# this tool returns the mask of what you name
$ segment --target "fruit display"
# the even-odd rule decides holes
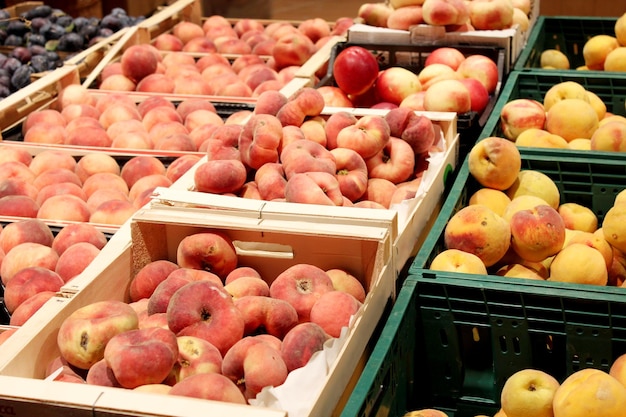
[[[348,42],[336,45],[330,58],[328,74],[320,81],[318,89],[324,93],[327,105],[339,107],[389,108],[402,107],[420,111],[454,112],[460,115],[481,115],[497,96],[504,75],[498,65],[499,53],[498,49],[447,46],[422,48],[412,46],[352,44]]]
[[[494,107],[480,137],[499,136],[507,138],[515,143],[523,154],[554,151],[555,155],[566,154],[586,155],[590,152],[596,154],[612,154],[624,152],[622,127],[624,123],[626,114],[623,98],[622,76],[608,80],[601,72],[587,71],[571,71],[571,76],[547,70],[542,74],[525,71],[514,71],[510,75],[507,83]]]
[[[166,201],[163,206],[144,210],[130,227],[116,234],[114,263],[92,267],[99,272],[91,276],[83,275],[71,281],[77,290],[59,313],[63,318],[43,331],[55,333],[55,337],[37,336],[34,343],[47,352],[38,359],[31,378],[39,380],[72,382],[94,387],[105,396],[116,395],[120,389],[213,400],[222,403],[246,405],[261,412],[267,407],[289,410],[293,407],[283,396],[302,395],[302,381],[308,381],[298,408],[321,408],[310,415],[325,415],[333,409],[341,392],[326,383],[345,384],[380,316],[391,291],[390,248],[385,242],[389,236],[381,226],[346,228],[337,234],[337,225],[320,224],[315,234],[300,234],[298,222],[280,221],[246,225],[240,216],[225,216],[172,207]],[[2,347],[16,347],[20,340],[8,337]],[[12,374],[10,360],[3,363],[3,376]],[[324,254],[314,248],[323,243],[331,252]],[[275,256],[289,246],[293,256]],[[268,394],[282,403],[268,405]],[[31,371],[19,366],[18,375],[24,376]],[[19,356],[28,354],[20,349],[12,352]],[[324,403],[314,400],[323,393]]]
[[[2,325],[21,326],[47,301],[58,293],[63,285],[81,273],[101,251],[108,242],[110,232],[105,232],[90,223],[75,223],[62,226],[53,226],[44,220],[33,218],[3,223],[0,233],[0,256],[2,260],[0,271],[2,295]]]
[[[620,16],[616,18],[587,18],[575,19],[569,18],[557,19],[549,17],[540,17],[534,32],[529,40],[528,46],[520,56],[520,60],[516,65],[516,69],[524,70],[531,69],[556,70],[582,70],[620,72],[624,72],[624,57],[626,42],[626,16]]]
[[[154,188],[169,186],[200,159],[200,155],[192,154],[167,158],[150,155],[137,155],[115,156],[102,152],[87,152],[82,155],[74,155],[66,150],[46,149],[33,156],[28,148],[2,147],[0,151],[2,157],[0,187],[0,215],[44,220],[49,221],[90,223],[114,229],[120,226],[140,208],[147,203]]]
[[[530,26],[530,17],[532,6],[532,0],[472,0],[468,1],[452,0],[392,0],[388,2],[367,2],[362,4],[358,11],[358,16],[368,25],[393,29],[408,30],[413,26],[422,24],[445,27],[445,31],[499,30],[508,29],[517,26],[523,31],[527,31]]]
[[[545,280],[549,282],[561,282],[621,287],[623,283],[623,246],[615,240],[620,238],[619,223],[622,196],[618,193],[613,204],[606,209],[612,215],[600,220],[594,211],[580,202],[566,200],[553,178],[538,170],[521,168],[521,157],[516,146],[506,138],[490,137],[477,142],[468,155],[468,172],[480,186],[469,194],[467,203],[450,217],[443,232],[444,247],[427,266],[433,270],[483,274],[489,273],[506,277]]]
[[[257,97],[264,89],[280,90],[295,74],[324,44],[342,36],[353,23],[353,18],[341,17],[335,22],[328,22],[318,18],[313,18],[297,23],[283,21],[266,23],[256,19],[242,19],[232,22],[221,16],[215,15],[208,17],[201,22],[182,20],[172,25],[170,30],[153,33],[149,42],[136,44],[131,38],[118,57],[107,57],[111,60],[103,68],[92,87],[107,90],[134,91],[170,94],[184,94],[239,97]]]
[[[31,83],[31,76],[37,73],[44,73],[62,65],[64,60],[106,38],[123,28],[134,26],[144,18],[128,16],[124,9],[116,8],[102,18],[73,17],[59,9],[55,9],[45,4],[39,4],[17,16],[11,16],[6,9],[0,10],[0,40],[6,49],[0,52],[0,67],[1,73],[0,98],[4,98]]]

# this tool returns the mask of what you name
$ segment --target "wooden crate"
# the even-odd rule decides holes
[[[234,215],[230,212],[210,211],[204,208],[180,207],[160,197],[149,207],[142,210],[112,237],[109,251],[92,263],[85,272],[62,289],[63,297],[56,297],[7,340],[0,350],[0,384],[12,387],[0,391],[0,407],[13,407],[14,411],[29,410],[31,415],[64,416],[73,408],[73,415],[192,416],[209,415],[272,416],[312,416],[329,417],[340,410],[335,410],[391,297],[394,277],[390,229],[386,226],[396,214],[387,213],[386,225],[370,224],[340,226],[318,222],[314,226],[294,216],[289,220],[259,220],[257,209],[249,208]],[[56,344],[56,335],[63,320],[76,309],[99,300],[110,299],[129,301],[128,290],[135,273],[145,264],[156,259],[175,259],[176,245],[186,236],[208,228],[221,230],[237,242],[240,264],[257,268],[262,275],[270,280],[289,266],[300,263],[312,263],[324,269],[335,267],[347,268],[362,280],[367,292],[366,300],[347,331],[324,348],[318,361],[312,361],[271,393],[277,400],[249,406],[232,405],[216,402],[140,393],[122,389],[82,385],[68,389],[65,383],[43,380],[45,366],[59,353]]]
[[[295,215],[304,221],[314,224],[320,220],[332,223],[357,225],[378,218],[381,212],[391,211],[398,214],[391,227],[394,246],[394,263],[397,274],[401,271],[405,263],[418,249],[437,213],[440,204],[444,196],[448,175],[456,168],[458,161],[460,139],[456,129],[456,113],[416,112],[431,119],[438,130],[445,145],[445,151],[433,154],[430,165],[424,176],[418,196],[394,206],[390,210],[324,206],[308,204],[262,201],[258,202],[260,213],[264,219],[290,218]],[[194,174],[198,165],[207,160],[205,155],[199,162],[176,181],[170,188],[181,190],[194,190]],[[383,115],[388,111],[376,109],[326,107],[321,115],[326,116],[339,111],[347,111],[359,117],[369,114],[376,115]],[[236,209],[246,205],[241,197],[217,196],[211,194],[212,199],[220,198],[218,205]],[[308,84],[307,78],[298,78],[293,82]]]

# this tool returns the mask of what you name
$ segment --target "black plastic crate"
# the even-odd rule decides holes
[[[579,67],[585,65],[583,54],[583,48],[588,39],[596,35],[606,35],[615,36],[614,26],[618,18],[575,16],[539,16],[530,34],[527,42],[514,66],[514,70],[540,69],[540,56],[543,51],[549,49],[558,49],[568,57],[570,64],[570,70],[575,70]],[[550,68],[543,71],[556,71]]]

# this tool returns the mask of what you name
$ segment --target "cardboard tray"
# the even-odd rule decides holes
[[[549,49],[556,49],[562,51],[567,56],[570,63],[570,70],[573,71],[577,68],[585,65],[583,50],[585,43],[592,37],[598,35],[607,35],[615,37],[615,24],[618,17],[562,16],[539,16],[535,25],[530,33],[526,47],[522,50],[514,67],[515,70],[524,70],[555,71],[550,69],[540,69],[540,56],[543,51]]]
[[[62,289],[63,297],[56,297],[6,341],[0,350],[0,381],[12,389],[3,389],[0,395],[0,407],[35,410],[37,415],[60,416],[74,408],[74,415],[96,416],[117,415],[190,416],[235,414],[243,416],[331,416],[358,363],[392,293],[394,276],[389,228],[373,223],[340,227],[336,224],[317,223],[314,227],[296,217],[286,220],[259,219],[256,210],[245,210],[237,215],[200,208],[180,208],[162,197],[140,212],[114,235],[102,256],[97,258],[82,275],[71,281],[71,286]],[[237,242],[240,264],[256,267],[269,280],[290,265],[306,262],[325,268],[344,266],[362,279],[367,291],[366,301],[350,327],[343,335],[323,351],[327,356],[327,365],[310,364],[322,377],[305,367],[300,375],[304,381],[288,382],[272,393],[283,402],[272,402],[271,406],[241,406],[209,401],[137,393],[122,389],[83,385],[67,390],[63,383],[42,380],[46,364],[57,355],[56,334],[63,319],[76,309],[99,300],[112,299],[128,301],[128,287],[135,273],[149,261],[159,259],[175,259],[176,246],[183,237],[208,228],[222,230]]]
[[[309,204],[257,201],[262,218],[277,216],[288,218],[295,215],[302,220],[310,223],[327,222],[358,225],[380,217],[382,213],[389,211],[397,214],[397,219],[390,225],[395,254],[394,259],[395,270],[398,274],[408,259],[415,254],[435,217],[445,193],[450,174],[457,167],[459,151],[459,136],[456,131],[456,113],[417,112],[431,119],[437,127],[445,144],[445,151],[432,154],[431,163],[418,192],[418,196],[394,207],[390,210],[324,206]],[[217,204],[225,208],[237,208],[251,204],[240,197],[222,196],[208,193],[210,205]],[[194,173],[200,163],[206,161],[206,156],[176,181],[170,188],[178,190],[194,190]],[[387,110],[326,107],[321,115],[329,115],[335,112],[347,111],[358,117],[368,114],[384,115]]]

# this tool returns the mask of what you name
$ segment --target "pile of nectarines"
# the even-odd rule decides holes
[[[199,155],[193,154],[179,156],[166,166],[160,158],[150,155],[131,156],[125,161],[104,152],[93,152],[77,157],[64,150],[46,149],[33,156],[23,148],[4,147],[2,153],[2,159],[0,163],[0,215],[68,222],[85,222],[116,226],[121,225],[140,208],[148,202],[155,187],[168,187],[200,159]],[[44,117],[45,111],[40,113]]]
[[[584,61],[584,65],[577,67],[576,70],[592,70],[626,72],[626,13],[618,18],[614,27],[614,34],[597,34],[590,37],[586,40],[581,51]],[[549,48],[541,51],[539,66],[544,69],[557,69],[566,70],[571,68],[570,58],[566,53],[559,49],[553,48]]]
[[[328,83],[317,88],[323,93],[327,106],[342,107],[360,107],[388,109],[398,107],[406,107],[413,110],[467,113],[471,111],[481,113],[485,110],[492,96],[496,94],[500,76],[497,64],[488,56],[472,52],[462,52],[459,48],[451,46],[436,48],[425,54],[424,66],[416,69],[414,64],[402,63],[401,52],[397,53],[396,62],[391,66],[379,68],[377,52],[369,49],[365,46],[348,44],[345,48],[339,50],[333,62],[332,73],[334,84]]]
[[[275,276],[264,276],[256,269],[240,264],[234,243],[224,231],[209,229],[182,237],[177,246],[175,260],[159,259],[150,261],[140,268],[130,283],[128,302],[117,300],[98,301],[79,308],[64,319],[59,329],[57,343],[60,355],[50,363],[46,372],[52,379],[164,393],[245,404],[265,387],[282,385],[291,371],[303,367],[316,352],[322,350],[328,340],[339,337],[366,300],[366,288],[357,277],[340,268],[324,270],[311,263],[295,263]]]
[[[432,259],[430,269],[482,274],[492,273],[502,276],[584,284],[624,286],[626,271],[624,235],[625,214],[624,193],[617,194],[613,205],[600,225],[596,214],[589,208],[574,202],[562,202],[559,189],[553,179],[540,171],[520,168],[521,158],[517,147],[505,138],[489,137],[477,142],[468,155],[469,172],[481,186],[469,198],[466,205],[453,214],[447,222],[443,235],[445,248]]]
[[[124,50],[119,59],[108,64],[102,71],[99,78],[99,88],[105,90],[242,97],[256,97],[261,92],[269,89],[278,90],[285,86],[299,68],[312,57],[317,50],[336,35],[342,35],[353,22],[353,18],[339,18],[334,25],[320,18],[309,18],[297,24],[284,21],[265,24],[258,20],[248,18],[232,23],[222,16],[214,15],[207,18],[200,24],[188,21],[180,21],[169,31],[156,36],[151,43],[131,45]]]
[[[605,103],[598,95],[586,88],[578,81],[570,80],[557,82],[545,92],[542,102],[528,98],[513,99],[505,103],[500,112],[500,125],[504,136],[513,141],[518,146],[614,152],[626,152],[626,118],[609,112]]]
[[[393,204],[415,196],[428,163],[429,152],[441,151],[437,130],[430,119],[407,108],[396,108],[386,112],[358,117],[346,111],[340,111],[326,116],[322,114],[325,104],[322,94],[316,88],[306,87],[288,99],[277,91],[267,91],[260,96],[252,116],[244,123],[207,140],[207,160],[197,165],[194,174],[195,191],[233,195],[254,199],[343,206],[388,208]]]
[[[105,234],[94,226],[87,223],[76,223],[65,226],[55,234],[49,225],[40,219],[25,219],[6,224],[0,231],[0,275],[4,292],[4,306],[10,316],[10,325],[20,326],[34,314],[44,303],[58,292],[62,286],[82,272],[100,252],[108,240]]]
[[[415,25],[428,25],[445,27],[446,31],[453,32],[480,30],[498,30],[511,28],[517,25],[522,32],[527,31],[530,27],[531,0],[392,0],[385,2],[363,3],[358,10],[358,16],[367,24],[375,26],[401,30],[408,30]]]

